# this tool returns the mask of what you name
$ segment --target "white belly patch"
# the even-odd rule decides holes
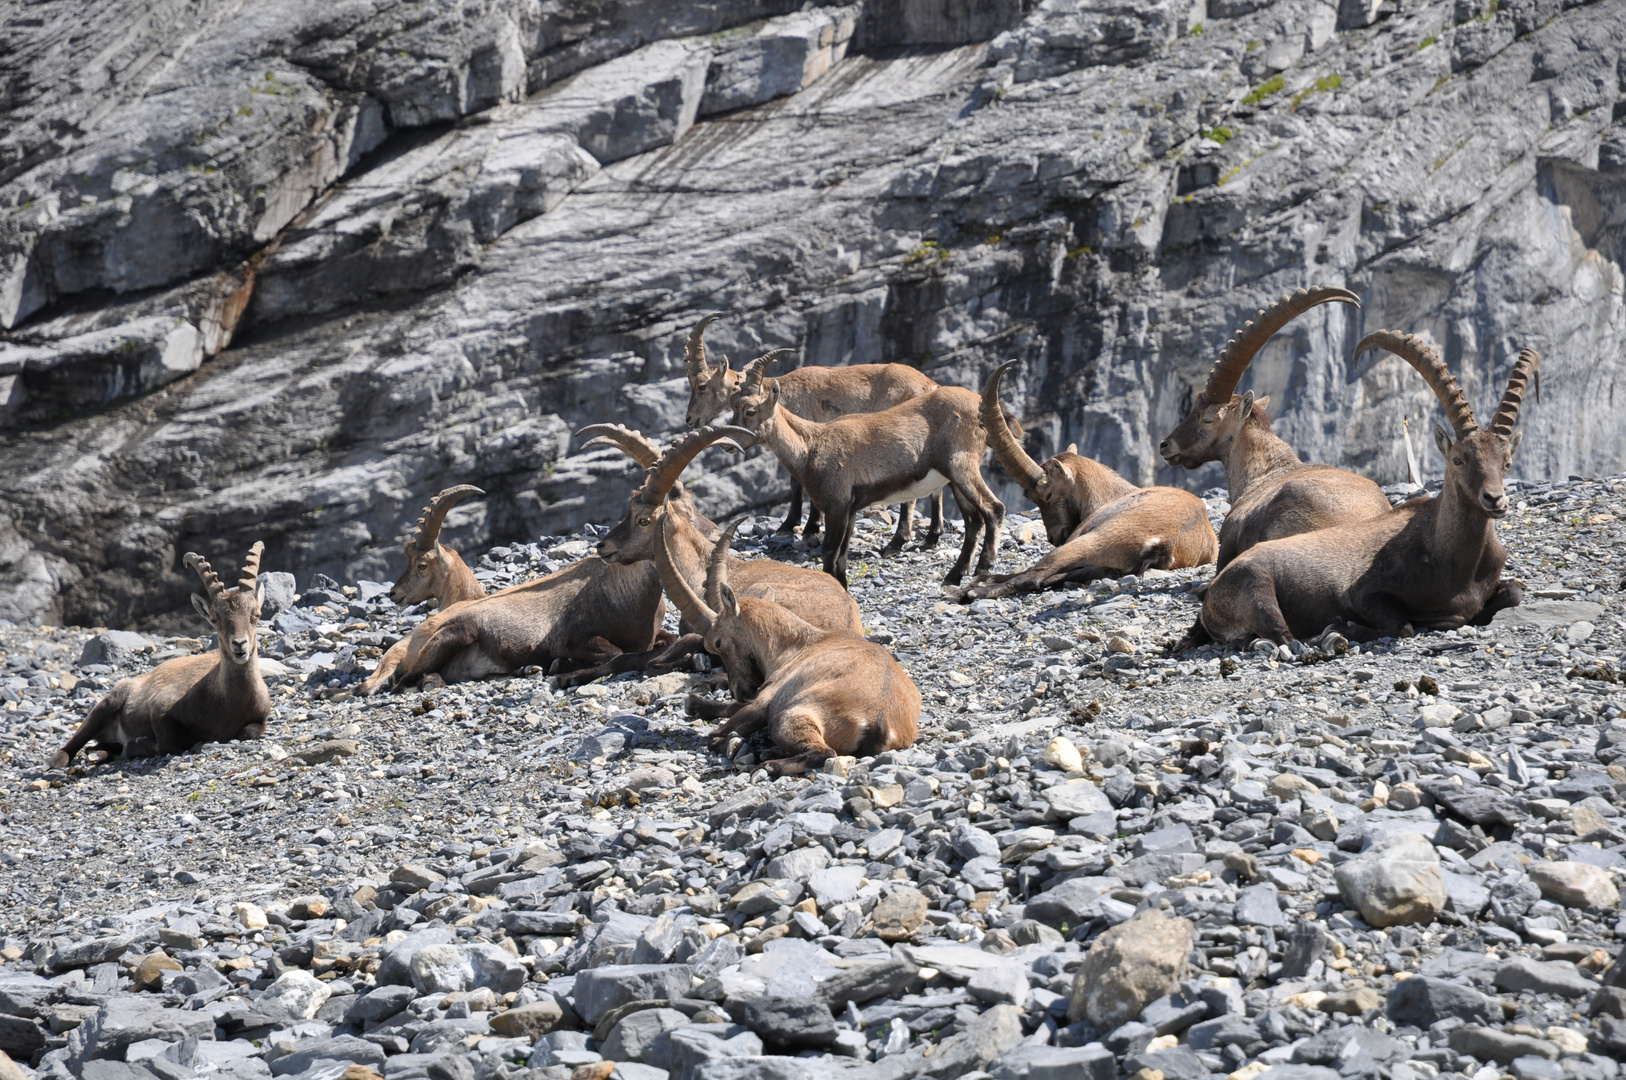
[[[941,473],[934,469],[928,471],[924,477],[904,489],[891,493],[873,505],[902,503],[926,497],[938,491],[948,484],[948,480]]]

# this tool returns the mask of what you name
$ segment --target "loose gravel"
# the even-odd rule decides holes
[[[624,677],[560,692],[540,673],[366,700],[332,701],[427,611],[394,608],[382,583],[274,580],[261,655],[281,662],[267,738],[163,758],[49,772],[44,764],[114,681],[207,646],[202,639],[0,624],[0,1051],[0,1074],[131,1080],[204,1076],[435,1080],[776,1080],[971,1076],[1163,1080],[1433,1080],[1437,1077],[1606,1080],[1626,1050],[1626,991],[1619,892],[1626,869],[1626,694],[1621,687],[1626,480],[1525,484],[1501,530],[1527,599],[1488,627],[1357,646],[1344,656],[1266,646],[1164,655],[1199,610],[1190,590],[1211,567],[959,606],[938,588],[953,549],[855,561],[851,581],[872,638],[890,646],[920,686],[926,705],[915,747],[770,781],[751,750],[732,763],[709,753],[682,700],[705,671]],[[477,564],[488,589],[522,581],[587,553],[594,531],[489,552]],[[1031,563],[1047,548],[1036,514],[1013,514],[1000,569]],[[740,552],[815,562],[817,552],[771,540],[766,516],[741,529]],[[884,544],[891,523],[880,513],[861,521],[858,548]]]

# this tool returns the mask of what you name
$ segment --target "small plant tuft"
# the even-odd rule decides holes
[[[1243,105],[1254,105],[1279,92],[1284,88],[1285,83],[1282,75],[1276,75],[1253,89],[1250,93],[1243,98]]]
[[[1211,140],[1222,145],[1226,143],[1233,137],[1234,133],[1230,127],[1221,125],[1207,132],[1203,132],[1203,137]]]

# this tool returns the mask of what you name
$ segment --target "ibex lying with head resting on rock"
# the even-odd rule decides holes
[[[1139,488],[1100,463],[1076,453],[1075,446],[1053,456],[1042,465],[1032,460],[1006,424],[998,396],[1002,375],[1020,362],[1013,360],[1001,366],[989,379],[982,396],[981,419],[998,460],[1040,509],[1053,550],[1026,571],[992,576],[961,591],[962,600],[1010,595],[1112,576],[1201,565],[1214,561],[1218,544],[1202,500],[1188,491],[1166,487]]]
[[[208,596],[191,595],[193,605],[215,629],[219,646],[214,653],[169,659],[149,672],[121,681],[95,705],[71,739],[52,759],[51,768],[65,768],[82,748],[95,741],[99,761],[119,752],[129,758],[179,753],[201,743],[261,738],[272,709],[269,694],[260,671],[256,632],[263,595],[257,572],[264,545],[257,541],[250,550],[237,587],[227,588],[202,556],[187,552],[183,562],[201,578]]]
[[[959,556],[944,581],[957,586],[967,569],[980,531],[984,537],[977,570],[990,570],[996,555],[1004,507],[981,476],[981,459],[988,445],[978,414],[979,396],[960,387],[943,387],[880,412],[856,414],[822,424],[797,415],[784,406],[777,384],[764,379],[765,357],[749,364],[733,401],[735,423],[752,432],[773,451],[827,517],[822,549],[824,570],[846,585],[848,553],[857,513],[869,505],[911,500],[950,486],[965,523],[965,536]]]
[[[849,631],[820,630],[769,599],[737,596],[727,582],[726,555],[731,529],[720,540],[722,556],[713,560],[718,607],[714,610],[697,595],[677,569],[664,542],[657,560],[663,581],[680,612],[703,633],[707,651],[722,657],[733,688],[751,694],[751,701],[723,706],[691,697],[691,711],[730,716],[707,737],[712,750],[724,750],[733,736],[744,738],[766,725],[773,741],[787,756],[764,763],[774,776],[814,771],[835,754],[866,756],[911,745],[917,736],[921,698],[905,671],[885,648]],[[672,528],[670,517],[662,525],[663,541]]]
[[[595,433],[592,442],[618,446],[648,469],[645,483],[630,494],[626,514],[596,545],[597,554],[610,563],[632,565],[656,559],[663,521],[671,520],[671,557],[692,588],[699,585],[716,548],[717,527],[704,517],[678,481],[683,471],[702,451],[714,444],[738,448],[735,438],[751,443],[751,433],[739,428],[710,428],[692,433],[655,458],[642,461],[642,446],[656,452],[641,436],[617,425],[594,425],[577,434]],[[861,613],[850,595],[826,573],[767,559],[740,560],[727,555],[730,573],[740,595],[772,598],[817,627],[862,633]],[[561,686],[578,685],[618,671],[666,669],[703,647],[699,633],[688,633],[670,645],[647,654],[624,654],[598,667],[583,669],[559,678]]]
[[[795,414],[822,422],[857,413],[875,412],[931,392],[938,384],[922,373],[903,364],[885,363],[840,367],[804,367],[770,380],[780,388],[783,404]],[[731,397],[739,387],[741,372],[732,370],[726,358],[715,366],[707,362],[703,338],[704,330],[720,316],[714,313],[702,319],[690,333],[684,354],[691,395],[686,421],[691,428],[709,423],[729,409]],[[914,506],[912,499],[901,506],[899,526],[885,553],[898,552],[912,538]],[[943,496],[940,490],[930,496],[931,518],[923,548],[935,547],[942,533]],[[803,488],[793,477],[789,512],[778,532],[790,535],[801,524]],[[820,533],[820,509],[810,503],[804,537]],[[790,350],[778,350],[767,354],[768,363]]]
[[[623,566],[589,556],[546,576],[484,596],[448,605],[418,625],[407,639],[394,645],[375,671],[354,690],[357,696],[369,696],[387,688],[409,686],[432,674],[449,683],[509,673],[529,665],[556,667],[602,664],[623,652],[647,652],[660,638],[665,609],[658,576],[652,565]]]
[[[1359,306],[1358,296],[1342,288],[1321,287],[1299,290],[1263,310],[1228,342],[1189,414],[1159,445],[1166,462],[1193,470],[1210,461],[1223,462],[1231,506],[1219,534],[1218,565],[1220,569],[1255,544],[1387,512],[1391,506],[1378,485],[1365,477],[1329,466],[1303,463],[1290,446],[1273,432],[1264,409],[1270,399],[1233,391],[1260,347],[1291,320],[1314,306],[1333,301]]]
[[[1462,392],[1439,357],[1418,338],[1380,330],[1359,343],[1356,354],[1377,346],[1400,355],[1419,371],[1437,395],[1454,430],[1455,440],[1436,424],[1435,440],[1447,463],[1440,495],[1414,498],[1385,513],[1356,522],[1257,545],[1241,555],[1214,579],[1205,597],[1201,620],[1215,639],[1237,643],[1260,637],[1280,644],[1317,634],[1336,645],[1335,634],[1366,641],[1383,636],[1410,636],[1418,629],[1448,629],[1488,621],[1495,611],[1520,603],[1519,586],[1500,580],[1507,553],[1493,525],[1509,508],[1503,479],[1522,437],[1515,429],[1526,384],[1539,369],[1539,353],[1529,348],[1520,353],[1489,431],[1479,429]]]

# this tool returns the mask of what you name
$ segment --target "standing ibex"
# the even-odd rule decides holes
[[[1028,569],[1015,574],[993,575],[962,591],[961,600],[1004,596],[1112,576],[1201,565],[1214,561],[1218,544],[1202,500],[1188,491],[1167,487],[1139,488],[1100,463],[1078,454],[1074,447],[1050,457],[1042,466],[1033,460],[1007,426],[998,395],[1003,373],[1021,362],[1012,359],[996,370],[983,390],[980,416],[997,459],[1030,499],[1039,506],[1053,550]]]
[[[778,385],[765,379],[766,357],[750,363],[732,400],[735,420],[769,447],[828,518],[822,544],[823,568],[845,585],[848,553],[857,513],[867,506],[917,498],[950,486],[964,519],[965,535],[960,554],[944,581],[957,586],[967,569],[980,531],[985,536],[976,569],[986,572],[995,560],[1004,508],[981,476],[981,461],[988,444],[978,414],[979,396],[960,387],[942,387],[880,412],[854,414],[823,424],[797,415],[783,405]]]
[[[875,412],[931,392],[938,385],[927,376],[902,364],[884,363],[841,367],[803,367],[771,380],[779,387],[784,405],[796,414],[821,422],[856,413]],[[684,354],[691,395],[686,419],[690,428],[706,424],[723,414],[739,384],[742,373],[732,370],[726,358],[716,366],[707,362],[703,337],[706,327],[721,316],[713,314],[702,319],[690,333]],[[912,538],[914,507],[912,499],[901,506],[898,529],[884,552],[898,552]],[[801,524],[803,488],[793,477],[789,512],[778,532],[789,535]],[[943,528],[941,490],[930,496],[931,518],[923,549],[936,546]],[[810,503],[804,537],[812,537],[820,532],[820,508]],[[767,363],[790,350],[777,350],[766,355]]]
[[[747,736],[766,724],[773,742],[788,755],[765,763],[774,776],[812,771],[836,753],[865,756],[912,745],[917,735],[921,698],[909,676],[885,648],[849,631],[821,630],[769,599],[736,596],[726,579],[728,530],[720,542],[721,555],[713,561],[718,608],[714,610],[697,595],[674,564],[665,543],[672,530],[672,518],[664,518],[657,562],[665,588],[686,619],[703,633],[707,651],[722,657],[735,691],[749,693],[752,700],[708,711],[702,699],[691,699],[691,710],[731,716],[707,737],[712,750],[724,749],[732,735]]]
[[[1447,463],[1440,495],[1414,498],[1389,511],[1358,521],[1257,545],[1236,558],[1209,586],[1201,618],[1213,638],[1234,643],[1261,637],[1279,643],[1337,632],[1361,641],[1383,636],[1411,636],[1417,628],[1442,630],[1488,621],[1495,611],[1518,604],[1522,593],[1516,584],[1500,580],[1507,553],[1493,525],[1509,508],[1503,480],[1522,436],[1515,429],[1527,382],[1539,369],[1539,353],[1529,348],[1520,353],[1489,431],[1479,429],[1463,393],[1439,357],[1417,337],[1379,330],[1359,342],[1357,354],[1378,346],[1402,356],[1421,373],[1440,400],[1457,441],[1436,424],[1434,438]]]
[[[1219,534],[1218,566],[1222,570],[1235,556],[1263,541],[1293,535],[1386,512],[1391,506],[1376,483],[1364,477],[1329,466],[1303,463],[1287,443],[1274,434],[1264,410],[1269,398],[1256,399],[1252,390],[1239,397],[1233,391],[1258,350],[1293,318],[1317,305],[1334,301],[1359,306],[1359,297],[1344,288],[1320,287],[1299,290],[1263,310],[1228,342],[1189,414],[1159,445],[1167,463],[1194,470],[1210,460],[1223,462],[1231,506]]]
[[[271,711],[271,700],[260,670],[256,631],[264,593],[257,573],[264,544],[256,541],[246,559],[238,586],[228,589],[201,556],[188,552],[183,562],[201,578],[208,597],[192,594],[192,604],[215,629],[219,647],[212,653],[170,659],[149,672],[120,682],[94,706],[72,738],[52,759],[51,768],[65,768],[80,750],[94,740],[103,761],[121,750],[126,758],[178,753],[200,743],[261,738]]]
[[[485,590],[457,552],[439,543],[439,537],[446,515],[460,501],[470,495],[485,495],[484,491],[472,485],[461,485],[444,489],[433,498],[418,521],[416,535],[405,542],[406,570],[393,586],[389,598],[398,605],[407,606],[432,598],[443,608],[453,603],[486,595]]]
[[[626,514],[597,544],[595,553],[610,563],[630,565],[653,560],[657,554],[662,520],[672,519],[672,556],[691,585],[699,584],[716,547],[717,527],[703,515],[679,482],[682,472],[704,449],[717,444],[737,448],[734,437],[752,441],[751,433],[738,428],[711,428],[693,432],[661,454],[640,435],[618,425],[593,425],[577,434],[595,433],[592,443],[603,443],[620,448],[648,469],[645,482],[629,496]],[[730,557],[730,571],[741,595],[773,598],[817,627],[862,633],[861,613],[850,595],[826,573],[767,559],[740,560]],[[624,654],[601,666],[577,671],[559,679],[561,686],[576,685],[623,670],[656,670],[669,667],[702,647],[700,635],[692,632],[649,654]]]

